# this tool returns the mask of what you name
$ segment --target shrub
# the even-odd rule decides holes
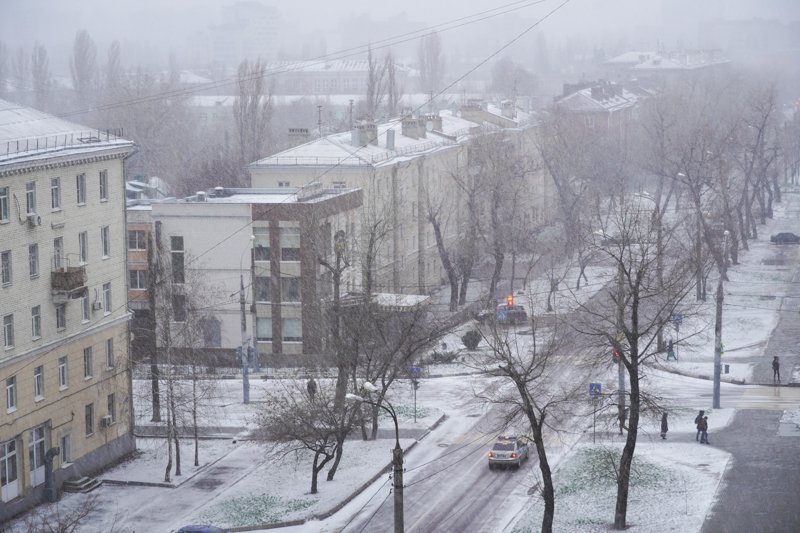
[[[462,337],[462,341],[464,345],[468,350],[472,351],[476,349],[481,339],[481,335],[478,331],[474,330],[470,330],[465,333]]]

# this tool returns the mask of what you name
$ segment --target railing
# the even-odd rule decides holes
[[[55,269],[51,273],[51,288],[55,291],[71,291],[85,286],[87,279],[85,265],[71,267],[67,266]]]
[[[61,148],[67,148],[77,146],[85,146],[97,143],[116,141],[122,137],[122,128],[108,130],[89,130],[63,133],[55,135],[49,135],[9,140],[0,143],[0,156],[16,154]]]
[[[340,158],[334,157],[299,156],[276,156],[268,158],[268,165],[317,166],[368,166],[389,160],[395,157],[424,152],[445,145],[452,145],[457,143],[448,139],[441,138],[438,142],[431,140],[400,148],[394,151],[387,151],[376,154],[358,153],[352,156]]]

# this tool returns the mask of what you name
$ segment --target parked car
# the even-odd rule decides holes
[[[771,236],[770,241],[776,244],[800,244],[800,236],[790,232],[782,232]]]
[[[492,448],[488,453],[488,464],[491,471],[498,467],[510,467],[519,468],[522,463],[528,459],[529,453],[529,442],[527,438],[508,435],[501,435],[494,444]]]
[[[509,305],[503,304],[496,307],[495,319],[498,324],[507,325],[512,325],[523,324],[527,322],[528,316],[523,306],[517,305]]]

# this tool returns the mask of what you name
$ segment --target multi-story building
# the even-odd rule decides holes
[[[182,329],[180,323],[192,319],[202,322],[200,346],[207,353],[216,353],[220,362],[231,364],[234,348],[255,345],[261,363],[276,366],[301,363],[301,354],[318,355],[323,351],[326,336],[325,301],[332,297],[334,275],[321,262],[334,266],[336,242],[345,244],[341,265],[350,264],[340,273],[341,293],[358,289],[358,259],[351,244],[359,230],[358,210],[362,203],[362,191],[351,189],[324,189],[316,185],[304,188],[258,189],[230,189],[221,187],[188,198],[129,202],[128,221],[130,296],[138,321],[150,318],[148,267],[160,249],[171,271],[164,278],[175,280],[172,312],[167,314],[175,331]],[[193,307],[200,315],[192,317],[178,307],[189,304],[200,293],[203,301]],[[134,324],[134,334],[140,325]]]
[[[133,451],[131,380],[128,361],[128,327],[123,160],[134,151],[133,143],[107,132],[93,131],[38,111],[0,100],[0,320],[2,324],[0,356],[0,382],[4,391],[0,422],[0,521],[40,501],[46,492],[51,497],[65,479],[90,474]],[[45,470],[52,464],[54,485],[45,491]]]

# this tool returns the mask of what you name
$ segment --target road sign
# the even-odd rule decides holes
[[[589,393],[590,397],[594,398],[601,395],[602,391],[602,384],[600,383],[590,383],[589,386]]]
[[[410,374],[412,378],[419,378],[421,375],[422,371],[421,367],[411,366],[413,367],[409,367],[409,374]]]
[[[681,313],[674,313],[672,316],[672,321],[679,324],[682,322],[683,318],[683,314]]]

